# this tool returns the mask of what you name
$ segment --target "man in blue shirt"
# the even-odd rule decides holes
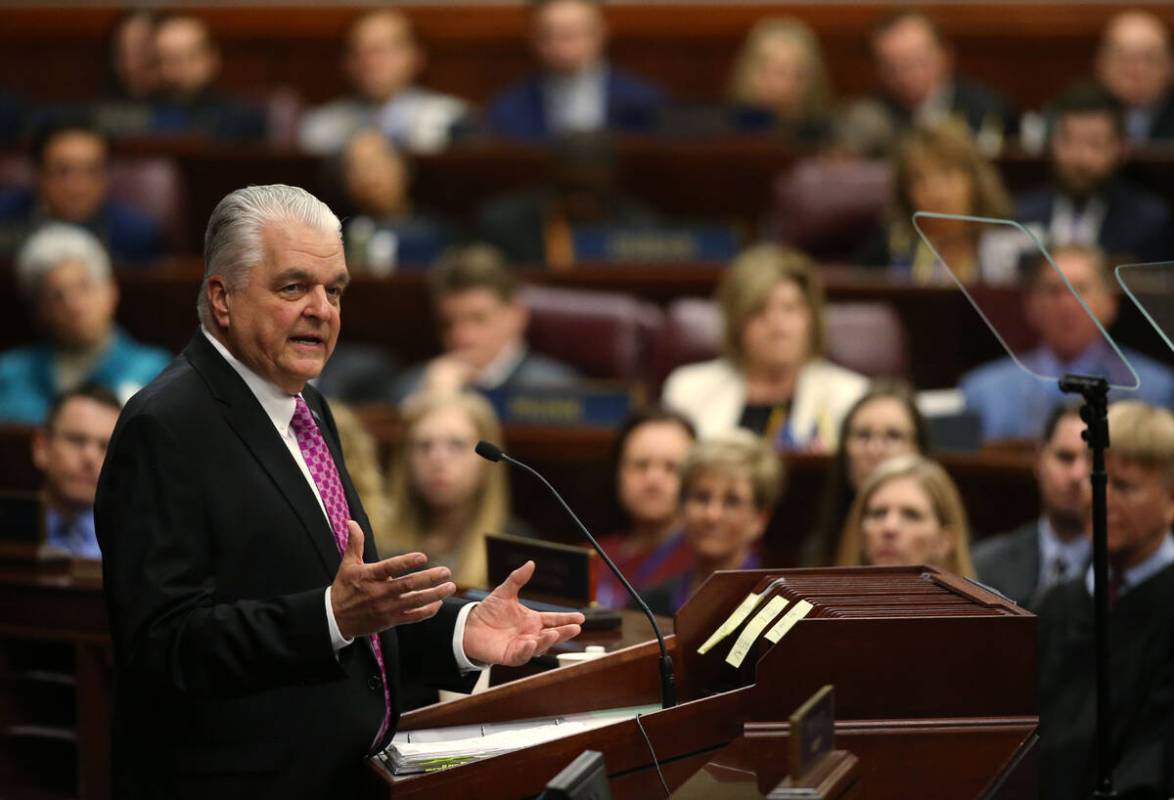
[[[1025,314],[1028,325],[1040,336],[1039,346],[1018,355],[1020,362],[1038,376],[1058,378],[1068,372],[1109,378],[1111,383],[1128,386],[1134,379],[1056,271],[1042,258],[1030,277],[1025,298]],[[960,385],[968,409],[980,414],[984,439],[1025,438],[1037,436],[1051,411],[1065,401],[1056,381],[1030,376],[1008,357],[976,368],[961,378]],[[1118,299],[1111,287],[1103,252],[1091,246],[1067,245],[1051,251],[1057,267],[1107,330],[1112,325],[1118,310]],[[1141,381],[1136,391],[1111,390],[1111,399],[1137,399],[1165,409],[1174,406],[1174,369],[1127,348],[1121,349]]]
[[[46,543],[81,558],[100,559],[101,555],[95,533],[93,509],[98,480],[108,444],[120,411],[120,404],[113,393],[101,386],[85,386],[62,395],[54,402],[45,425],[35,432],[32,444],[32,460],[44,477]]]

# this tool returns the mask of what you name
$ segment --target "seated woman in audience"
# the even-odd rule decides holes
[[[916,565],[927,564],[964,577],[975,576],[969,549],[969,533],[966,513],[956,486],[941,466],[919,455],[907,454],[886,460],[865,480],[851,509],[840,542],[837,564],[841,566],[875,565],[880,566]]]
[[[797,142],[806,144],[822,142],[828,134],[830,97],[829,81],[820,43],[814,31],[799,19],[789,17],[760,19],[749,31],[735,62],[729,94],[734,105],[733,123],[736,128],[749,131],[774,130]]]
[[[386,483],[380,464],[375,440],[358,415],[344,402],[332,401],[330,407],[339,436],[340,444],[350,477],[377,539],[389,527],[389,503],[386,491]]]
[[[620,429],[615,450],[616,491],[620,506],[629,521],[628,529],[600,538],[599,544],[639,592],[688,571],[691,560],[691,552],[681,528],[680,503],[681,488],[679,471],[695,439],[693,425],[679,413],[657,406],[649,406],[632,414]],[[625,608],[631,602],[628,593],[610,571],[601,567],[596,598],[601,607]]]
[[[686,538],[693,557],[693,565],[689,571],[646,592],[645,599],[653,613],[673,615],[715,570],[758,569],[763,565],[756,545],[764,532],[771,513],[783,489],[783,470],[781,460],[763,440],[744,430],[734,430],[699,441],[689,453],[681,470],[681,505]]]
[[[682,411],[694,422],[702,438],[741,426],[762,435],[779,449],[834,449],[840,420],[855,401],[867,390],[867,378],[823,360],[823,288],[810,260],[796,251],[773,245],[761,245],[746,250],[730,265],[717,290],[717,301],[723,316],[724,356],[712,361],[680,367],[669,374],[663,393],[664,404]]]
[[[911,453],[925,455],[928,451],[928,431],[926,423],[916,405],[912,388],[900,381],[879,380],[872,384],[866,394],[855,403],[844,418],[818,524],[803,546],[803,563],[808,566],[825,566],[833,563],[840,533],[859,488],[880,463],[891,457]]]
[[[484,538],[486,533],[524,533],[523,527],[510,521],[507,471],[479,457],[473,450],[479,439],[501,442],[501,428],[491,407],[479,394],[461,393],[419,395],[405,411],[402,439],[394,455],[390,475],[390,523],[377,539],[381,554],[423,551],[434,565],[450,566],[454,582],[462,586],[485,587],[487,572]]]
[[[950,280],[912,225],[912,215],[918,211],[1006,219],[1012,211],[1009,195],[994,165],[980,154],[968,129],[958,122],[946,120],[917,126],[901,141],[894,162],[894,192],[887,225],[877,230],[858,252],[856,261],[866,266],[889,267],[910,274],[915,283],[926,284]],[[965,282],[1010,283],[1016,279],[1017,259],[999,258],[992,232],[1009,233],[1015,229],[957,221],[923,219],[920,223],[949,269]]]

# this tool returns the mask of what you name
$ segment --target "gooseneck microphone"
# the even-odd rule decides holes
[[[509,456],[494,444],[481,439],[476,445],[475,452],[484,459],[493,462],[503,462],[520,469],[535,477],[559,503],[605,563],[646,615],[656,636],[661,654],[659,662],[662,702],[662,708],[670,708],[676,705],[675,684],[672,661],[667,652],[662,633],[651,611],[644,601],[558,492],[539,472],[528,465]]]

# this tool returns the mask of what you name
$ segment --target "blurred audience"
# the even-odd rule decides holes
[[[881,88],[881,101],[899,125],[910,126],[916,123],[934,122],[944,117],[955,117],[963,120],[981,143],[984,153],[997,152],[1003,136],[1014,128],[1015,114],[1007,100],[991,89],[956,74],[952,49],[933,20],[921,11],[900,11],[883,18],[873,29],[870,42],[878,82]]]
[[[1068,373],[1106,377],[1117,386],[1132,386],[1134,379],[1091,318],[1065,284],[1061,272],[1103,326],[1108,330],[1116,319],[1119,299],[1107,269],[1104,253],[1094,247],[1071,245],[1054,248],[1051,253],[1059,274],[1044,257],[1037,258],[1026,278],[1024,315],[1029,328],[1039,336],[1040,345],[1016,356],[1029,373],[1007,356],[964,373],[959,384],[968,409],[980,415],[984,439],[1027,438],[1036,437],[1053,409],[1065,401],[1056,380]],[[1174,407],[1174,369],[1125,347],[1122,351],[1141,383],[1136,391],[1114,390],[1114,395],[1135,398],[1162,407]],[[1057,379],[1048,381],[1034,376]]]
[[[375,440],[357,414],[344,402],[331,401],[330,408],[339,436],[339,441],[348,472],[377,541],[390,524],[390,505],[386,490],[386,482],[379,460]]]
[[[735,259],[721,279],[716,298],[723,317],[723,347],[725,355],[712,361],[679,367],[668,376],[662,393],[663,402],[690,417],[702,439],[741,426],[761,435],[778,449],[834,449],[837,445],[837,432],[844,414],[867,389],[867,378],[826,361],[822,356],[824,336],[824,289],[812,263],[802,253],[774,245],[758,245],[745,251]]]
[[[365,129],[352,136],[342,156],[342,175],[347,199],[357,213],[347,218],[343,230],[348,266],[353,273],[387,275],[400,266],[424,266],[432,264],[456,237],[451,229],[436,218],[417,212],[410,195],[411,166],[406,157],[376,129]]]
[[[144,9],[134,9],[123,14],[112,31],[110,46],[110,63],[113,99],[134,102],[145,102],[159,88],[159,65],[154,43],[156,18],[154,12]]]
[[[973,557],[978,579],[1030,610],[1037,609],[1046,593],[1058,584],[1083,574],[1091,560],[1091,459],[1089,447],[1081,435],[1086,427],[1075,405],[1057,406],[1049,416],[1037,451],[1034,470],[1042,508],[1040,517],[1012,531],[975,543]]]
[[[599,538],[600,545],[637,591],[641,592],[682,574],[690,568],[692,555],[681,526],[681,468],[695,439],[693,425],[679,413],[657,406],[648,406],[632,414],[620,428],[615,449],[616,492],[621,510],[628,522],[627,529]],[[596,600],[603,607],[624,608],[631,602],[631,597],[610,571],[601,566]]]
[[[88,385],[65,392],[53,401],[43,425],[35,431],[32,442],[32,460],[44,481],[42,494],[45,506],[46,544],[80,558],[101,559],[101,553],[95,533],[93,507],[99,477],[106,451],[121,409],[119,401],[112,392],[102,386]]]
[[[1169,408],[1157,408],[1134,401],[1113,403],[1109,411],[1110,448],[1106,452],[1108,519],[1109,593],[1110,713],[1113,723],[1107,748],[1113,759],[1113,785],[1123,798],[1166,798],[1174,791],[1171,755],[1174,751],[1174,692],[1170,691],[1174,667],[1174,557],[1174,416]],[[1041,793],[1042,800],[1060,800],[1092,796],[1096,787],[1094,748],[1096,724],[1093,584],[1091,568],[1050,592],[1039,608],[1040,746]]]
[[[473,450],[478,440],[502,442],[501,426],[487,401],[474,393],[432,393],[417,397],[405,412],[402,438],[393,456],[389,477],[390,521],[377,540],[381,554],[387,555],[415,551],[427,553],[431,566],[442,565],[450,567],[454,581],[463,587],[486,587],[487,567],[484,538],[486,533],[528,534],[524,525],[510,519],[507,471],[479,457]]]
[[[831,99],[830,83],[818,36],[805,22],[791,17],[769,17],[759,21],[751,28],[735,60],[729,94],[734,107],[734,125],[745,130],[773,130],[791,142],[806,144],[820,144],[828,137]]]
[[[1114,16],[1106,25],[1096,60],[1096,78],[1124,108],[1124,130],[1129,141],[1137,143],[1174,138],[1174,96],[1170,82],[1174,71],[1169,32],[1164,22],[1152,13],[1139,10],[1129,10]]]
[[[56,396],[86,384],[96,384],[111,390],[123,402],[160,372],[172,358],[162,350],[139,344],[113,323],[118,300],[118,291],[105,250],[94,236],[79,227],[55,223],[42,227],[26,243],[16,258],[16,280],[23,300],[27,303],[44,338],[36,344],[19,347],[0,354],[0,421],[32,423],[43,423]]]
[[[37,132],[32,144],[32,154],[36,171],[36,182],[33,188],[12,190],[0,194],[0,255],[11,257],[34,230],[49,222],[65,222],[84,227],[100,239],[118,264],[135,267],[148,265],[164,256],[163,236],[158,224],[143,212],[109,196],[109,143],[84,116],[66,115],[46,121]]]
[[[1050,142],[1050,155],[1053,175],[1052,184],[1016,198],[1016,219],[1041,233],[1040,239],[1050,246],[1070,244],[1098,245],[1109,254],[1140,261],[1170,258],[1174,251],[1169,206],[1161,199],[1119,177],[1119,169],[1126,156],[1124,122],[1121,106],[1109,93],[1094,84],[1076,84],[1064,92],[1051,107],[1054,122]]]
[[[902,382],[880,380],[872,383],[866,393],[855,403],[844,417],[818,523],[803,545],[802,559],[805,566],[828,566],[834,562],[841,532],[859,488],[880,463],[893,456],[911,453],[925,455],[929,452],[928,425],[917,407],[912,389]]]
[[[606,60],[607,29],[601,0],[534,0],[530,5],[530,28],[531,44],[542,71],[506,89],[489,103],[488,122],[494,133],[511,138],[541,139],[573,132],[603,130],[651,130],[666,99],[659,89],[639,78],[612,67]]]
[[[859,250],[856,260],[863,265],[887,267],[910,274],[915,283],[926,284],[948,279],[935,256],[913,227],[912,216],[917,211],[996,218],[1010,216],[1011,202],[997,169],[979,152],[969,132],[959,123],[947,120],[915,126],[901,141],[894,163],[894,194],[887,224],[875,232]],[[988,226],[954,220],[922,219],[919,223],[953,274],[969,282],[1006,283],[1016,280],[1015,259],[997,258],[988,248]]]
[[[966,512],[954,482],[940,465],[919,455],[908,454],[893,457],[880,464],[862,484],[845,523],[836,562],[842,566],[899,566],[930,565],[964,577],[975,576],[969,549],[969,531]]]
[[[487,392],[542,388],[570,388],[578,382],[578,375],[570,366],[529,350],[524,337],[530,311],[521,297],[519,282],[506,266],[497,252],[490,247],[476,245],[459,249],[446,256],[430,275],[434,311],[444,352],[429,362],[409,368],[397,382],[396,402],[402,402],[416,392],[451,392],[466,388]]]
[[[549,152],[549,181],[543,186],[507,195],[488,202],[478,215],[479,236],[500,249],[512,264],[542,265],[555,270],[570,268],[575,263],[574,235],[580,226],[637,226],[655,223],[656,215],[639,201],[626,195],[617,187],[616,156],[612,139],[604,134],[581,133],[559,137]]]
[[[689,452],[680,473],[682,511],[685,535],[693,558],[692,569],[644,592],[644,599],[654,614],[673,615],[715,570],[761,569],[762,563],[757,546],[783,488],[783,469],[781,460],[764,441],[745,430],[731,430],[698,441]]]
[[[196,135],[222,141],[258,141],[265,139],[267,128],[265,113],[259,108],[227,95],[217,88],[221,67],[220,54],[207,23],[199,17],[178,13],[160,18],[155,27],[154,47],[158,63],[159,89],[154,98],[150,132],[158,134]]]
[[[379,131],[397,146],[413,152],[428,152],[442,149],[448,144],[454,128],[466,117],[469,109],[465,102],[457,98],[417,86],[416,82],[424,68],[425,55],[410,18],[400,10],[380,9],[367,12],[356,19],[348,32],[343,67],[352,88],[351,96],[340,98],[308,111],[300,123],[299,144],[304,150],[319,154],[338,153],[358,130],[371,127]]]

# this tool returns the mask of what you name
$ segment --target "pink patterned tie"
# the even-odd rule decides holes
[[[320,494],[327,513],[340,555],[345,553],[348,540],[347,522],[351,518],[348,505],[335,462],[305,400],[300,395],[296,397],[295,410],[291,425],[303,457]],[[387,676],[378,635],[371,635],[370,639],[373,651],[381,673],[383,693],[385,702],[385,716],[375,741],[381,743],[391,719],[391,704]]]

